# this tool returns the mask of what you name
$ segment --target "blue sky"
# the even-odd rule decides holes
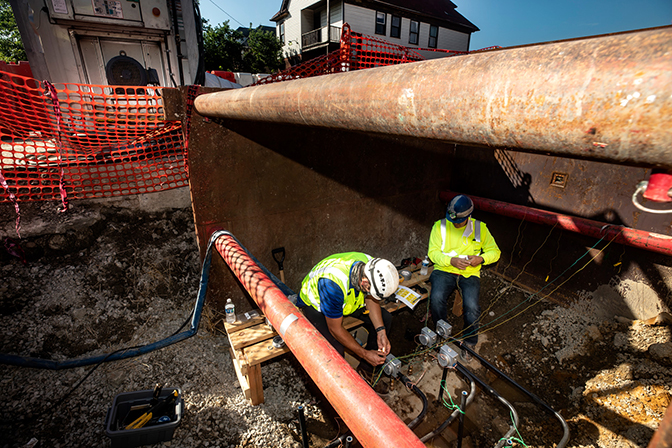
[[[473,34],[470,49],[477,49],[497,45],[503,47],[617,32],[672,24],[672,0],[567,0],[563,1],[539,0],[452,0],[457,6],[457,10],[482,30]],[[202,16],[208,19],[211,25],[217,25],[227,20],[233,28],[243,26],[274,25],[269,19],[280,9],[283,0],[199,0]]]

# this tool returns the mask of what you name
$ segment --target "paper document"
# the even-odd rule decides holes
[[[418,293],[407,287],[403,286],[399,286],[399,287],[395,293],[395,298],[402,302],[412,310],[420,300],[421,294]]]

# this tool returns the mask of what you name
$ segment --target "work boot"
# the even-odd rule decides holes
[[[466,349],[462,348],[460,353],[460,357],[463,362],[468,363],[472,361],[473,357],[470,352],[469,353]],[[463,345],[467,346],[468,348],[473,350],[475,346],[475,345],[463,343]]]

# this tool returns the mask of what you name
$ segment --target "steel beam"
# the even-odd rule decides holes
[[[509,149],[643,166],[672,168],[672,26],[647,30],[514,48],[316,77],[201,95],[195,101],[196,110],[204,116],[295,124],[435,139],[467,145]]]

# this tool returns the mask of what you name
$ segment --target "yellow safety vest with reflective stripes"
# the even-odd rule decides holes
[[[367,294],[361,292],[356,292],[355,289],[350,287],[349,278],[351,268],[354,263],[360,261],[365,263],[371,259],[369,255],[358,252],[350,252],[329,256],[318,263],[303,280],[300,294],[303,301],[317,310],[321,312],[318,285],[318,281],[322,278],[326,278],[332,280],[340,287],[343,292],[344,297],[343,312],[343,316],[351,314],[364,305],[364,300]]]
[[[453,224],[444,219],[435,222],[430,235],[428,254],[434,265],[434,269],[461,275],[465,277],[476,276],[480,277],[481,265],[460,270],[451,265],[450,259],[454,257],[463,257],[475,255],[480,255],[484,260],[483,265],[494,263],[499,259],[501,252],[485,223],[481,222],[470,217],[467,225],[461,228],[455,228]]]

